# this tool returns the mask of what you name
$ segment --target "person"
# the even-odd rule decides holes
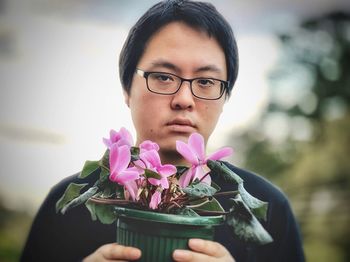
[[[169,0],[157,3],[146,12],[131,29],[121,52],[119,60],[119,71],[126,104],[130,109],[137,136],[136,145],[147,139],[156,142],[160,147],[160,155],[163,163],[181,164],[183,160],[176,151],[175,140],[187,141],[191,133],[198,132],[203,136],[206,143],[213,132],[226,100],[230,97],[238,72],[238,57],[236,43],[231,27],[219,12],[209,3],[190,1]],[[64,215],[55,213],[55,204],[70,182],[85,182],[92,185],[97,177],[93,175],[82,181],[75,174],[65,179],[52,188],[37,214],[22,253],[21,261],[131,261],[142,257],[141,251],[133,247],[126,247],[115,243],[115,230],[113,225],[106,225],[92,221],[90,215],[84,206],[75,207]],[[222,226],[217,229],[214,241],[195,239],[189,240],[189,250],[175,250],[172,257],[176,261],[270,261],[304,261],[303,249],[297,225],[286,196],[278,189],[262,177],[229,164],[231,169],[244,179],[247,190],[260,199],[269,202],[268,219],[261,223],[275,240],[270,244],[259,246],[245,243],[236,239]],[[216,181],[224,191],[227,186],[223,181]],[[225,199],[219,199],[225,209],[229,205]]]

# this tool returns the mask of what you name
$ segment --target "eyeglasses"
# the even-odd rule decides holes
[[[190,84],[190,88],[193,95],[194,96],[200,99],[209,100],[216,100],[222,97],[225,91],[228,87],[229,82],[213,78],[202,78],[204,77],[190,79],[186,79],[170,73],[160,72],[146,72],[136,68],[136,73],[146,79],[147,87],[149,91],[157,94],[166,95],[170,95],[174,94],[178,92],[181,86],[184,81],[188,81]]]

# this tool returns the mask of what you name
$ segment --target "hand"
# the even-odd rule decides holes
[[[138,249],[133,247],[129,247],[117,244],[118,243],[110,243],[112,244],[107,244],[102,246],[99,248],[93,253],[84,259],[83,262],[87,262],[108,261],[124,261],[135,260],[141,257],[141,251]]]
[[[180,262],[200,262],[204,261],[209,262],[221,261],[230,262],[235,262],[235,261],[227,249],[219,243],[207,240],[197,239],[189,239],[189,246],[191,250],[175,250],[173,254],[173,260]]]

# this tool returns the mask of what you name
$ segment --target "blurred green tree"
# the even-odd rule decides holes
[[[20,255],[31,224],[33,217],[26,212],[18,210],[12,210],[7,207],[0,201],[0,257],[0,261],[5,262],[12,262],[19,261]]]
[[[280,40],[282,53],[278,63],[270,75],[271,91],[271,100],[259,123],[239,137],[232,135],[231,143],[239,139],[245,156],[243,166],[271,179],[287,193],[300,223],[305,245],[305,250],[308,261],[350,261],[350,209],[346,201],[350,196],[350,91],[350,15],[345,13],[337,12],[304,21],[298,28],[294,28],[278,35]]]

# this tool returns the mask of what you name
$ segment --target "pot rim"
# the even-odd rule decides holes
[[[216,225],[220,225],[224,223],[224,215],[208,216],[196,216],[196,217],[180,215],[161,213],[151,211],[141,210],[124,207],[118,206],[114,206],[114,209],[117,216],[123,217],[127,217],[139,220],[173,224],[194,225],[204,225],[202,226],[210,225],[214,226]]]

